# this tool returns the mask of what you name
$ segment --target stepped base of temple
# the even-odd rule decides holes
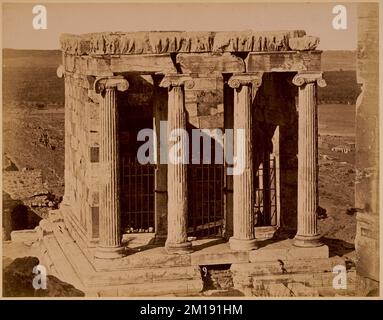
[[[345,294],[346,291],[334,289],[333,280],[337,273],[333,273],[335,266],[346,266],[345,259],[338,257],[329,258],[329,248],[325,245],[313,248],[300,248],[293,245],[293,238],[276,242],[269,240],[259,242],[259,248],[252,251],[232,251],[225,239],[207,239],[193,241],[193,253],[178,255],[169,255],[163,246],[156,245],[151,241],[144,240],[127,243],[124,257],[117,259],[98,259],[91,255],[96,248],[89,247],[84,249],[66,227],[67,222],[59,210],[54,210],[49,218],[42,221],[38,229],[41,254],[41,264],[45,265],[52,274],[82,290],[88,297],[143,296],[203,296],[206,289],[206,270],[227,265],[232,281],[232,288],[240,291],[241,295],[256,296],[310,296]],[[347,295],[354,289],[354,271],[349,269]]]

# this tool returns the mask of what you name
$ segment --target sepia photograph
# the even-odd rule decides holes
[[[236,299],[325,299],[380,298],[380,255],[379,106],[380,88],[379,2],[336,2],[164,3],[52,2],[6,2],[2,3],[1,33],[2,43],[1,99],[2,103],[2,206],[2,298],[48,298],[93,299],[97,298]],[[227,304],[218,308],[191,308],[193,314],[240,314],[241,305]],[[146,304],[138,313],[142,315],[165,315],[171,319],[179,310]]]

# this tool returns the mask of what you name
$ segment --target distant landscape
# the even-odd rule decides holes
[[[327,71],[349,70],[356,71],[356,51],[333,50],[329,50],[327,51],[323,51],[322,56],[322,65],[321,63],[322,70]]]
[[[61,64],[61,51],[57,50],[23,50],[3,49],[3,105],[6,106],[10,103],[13,105],[24,106],[40,104],[50,105],[49,104],[64,106],[64,84],[63,80],[58,78],[56,74],[57,67]]]
[[[64,82],[56,76],[56,70],[61,61],[61,51],[57,50],[23,50],[3,49],[3,98],[6,107],[10,103],[20,106],[34,105],[38,104],[64,106]],[[357,54],[353,51],[324,51],[322,55],[322,69],[327,83],[327,87],[319,89],[318,96],[320,103],[333,104],[354,104],[359,93],[359,87],[356,83],[355,60]]]

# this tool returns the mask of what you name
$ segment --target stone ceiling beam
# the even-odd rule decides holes
[[[246,68],[246,72],[256,72],[260,70],[267,72],[287,72],[310,71],[321,71],[321,51],[316,50],[314,51],[294,51],[284,52],[262,53],[249,53],[245,60]]]
[[[238,73],[245,72],[245,65],[244,60],[240,58],[233,55],[229,53],[220,54],[206,53],[181,53],[177,55],[176,62],[179,66],[182,72],[183,73],[187,73],[210,74],[215,73],[219,74],[224,73]]]
[[[172,59],[170,54],[162,54],[160,55],[124,55],[113,57],[111,59],[111,65],[110,65],[112,72],[118,73],[119,72],[134,72],[151,74],[152,73],[159,73],[164,74],[173,73],[177,73],[177,70]]]
[[[143,74],[147,74],[160,73],[164,74],[171,73],[178,73],[170,54],[163,54],[159,55],[132,55],[110,56],[81,56],[65,55],[64,58],[65,71],[87,75],[100,76],[111,76],[116,73],[131,72],[135,72]]]

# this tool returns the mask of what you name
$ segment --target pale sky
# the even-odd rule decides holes
[[[325,50],[356,50],[357,33],[356,4],[343,4],[347,9],[347,30],[335,30],[332,25],[334,3],[303,3],[281,4],[277,3],[229,4],[114,4],[46,4],[39,2],[47,7],[47,30],[34,30],[32,26],[32,9],[35,4],[3,4],[3,48],[30,49],[59,49],[59,36],[63,33],[71,33],[78,34],[91,32],[112,31],[148,31],[152,30],[221,31],[256,30],[254,31],[304,29],[307,34],[320,37],[321,41],[318,49]]]

